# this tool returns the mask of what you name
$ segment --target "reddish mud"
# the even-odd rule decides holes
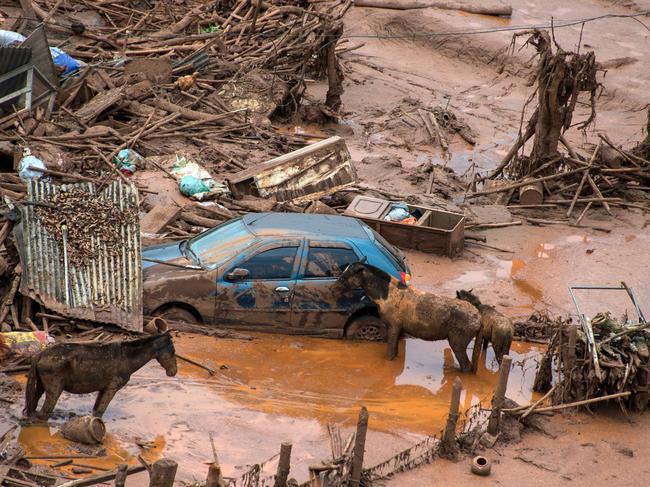
[[[579,229],[562,226],[520,226],[482,232],[490,244],[513,252],[501,253],[468,244],[462,258],[453,261],[443,257],[409,252],[408,259],[414,273],[413,284],[425,290],[441,290],[450,296],[457,289],[474,289],[482,301],[496,306],[501,311],[512,317],[526,317],[536,310],[565,315],[575,315],[576,311],[568,291],[568,285],[603,285],[618,286],[623,279],[633,289],[640,303],[650,303],[650,282],[647,278],[647,251],[650,240],[650,229],[643,227],[643,217],[629,211],[624,219],[620,218],[618,222],[599,222],[598,226],[608,226],[614,230],[608,234],[589,229]],[[591,316],[598,312],[609,310],[618,316],[626,310],[633,316],[631,303],[623,291],[580,291],[576,294],[585,311]]]
[[[121,462],[136,463],[134,456],[143,451],[149,461],[163,455],[179,461],[179,480],[189,480],[205,476],[205,463],[212,457],[207,432],[212,432],[226,476],[237,477],[244,472],[245,465],[265,460],[277,453],[279,444],[286,439],[294,443],[292,475],[305,480],[308,465],[329,457],[326,423],[341,424],[345,432],[354,425],[361,404],[370,410],[370,461],[381,461],[425,435],[439,432],[443,428],[453,378],[460,375],[464,386],[461,404],[464,409],[479,401],[488,401],[496,384],[497,364],[490,349],[476,376],[459,373],[447,342],[427,342],[411,339],[402,342],[398,359],[389,362],[385,359],[386,345],[300,337],[260,335],[253,341],[224,340],[184,334],[175,339],[178,351],[220,371],[215,377],[209,377],[203,370],[180,362],[178,377],[168,378],[157,364],[151,363],[133,376],[131,382],[117,394],[104,417],[108,433],[104,446],[107,456],[97,460],[84,458],[83,463],[109,469]],[[19,441],[29,455],[59,455],[78,451],[56,431],[62,420],[54,419],[48,426],[29,426],[20,430]],[[519,401],[529,401],[539,347],[515,343],[512,352],[515,362],[509,395]],[[63,394],[55,412],[87,414],[93,405],[90,397]],[[135,441],[148,444],[147,450],[139,447]],[[218,370],[224,363],[228,369]]]
[[[646,483],[650,475],[650,467],[646,459],[650,454],[650,445],[647,440],[647,432],[650,428],[650,415],[646,414],[626,419],[617,407],[597,408],[595,415],[570,413],[554,417],[545,428],[545,434],[535,432],[524,434],[520,443],[502,446],[481,453],[493,463],[490,477],[478,477],[470,472],[470,458],[455,462],[439,459],[433,463],[416,470],[397,475],[383,484],[387,487],[431,487],[455,485],[470,485],[481,487],[497,485],[505,487],[542,487],[561,485],[576,487],[590,487],[610,485],[620,487],[637,487]]]

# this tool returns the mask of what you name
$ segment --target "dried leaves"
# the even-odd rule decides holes
[[[55,194],[49,201],[48,206],[38,206],[35,212],[42,222],[44,227],[55,239],[59,243],[62,257],[63,253],[64,230],[66,234],[66,244],[68,256],[70,263],[78,266],[85,265],[91,260],[100,256],[103,251],[109,255],[115,255],[122,250],[123,240],[121,229],[123,225],[137,222],[138,216],[137,211],[131,207],[121,211],[112,201],[101,195],[93,194],[81,189],[75,188]]]

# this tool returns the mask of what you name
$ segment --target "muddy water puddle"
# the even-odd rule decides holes
[[[423,435],[437,433],[443,428],[453,380],[460,374],[464,388],[461,405],[467,409],[475,402],[489,400],[496,384],[497,365],[489,348],[476,376],[458,373],[453,356],[445,341],[432,343],[411,339],[402,341],[398,360],[384,360],[385,344],[359,343],[334,340],[267,335],[261,334],[251,341],[224,340],[192,335],[181,335],[175,340],[178,351],[218,370],[214,377],[191,365],[179,361],[179,375],[170,379],[157,364],[151,363],[133,376],[128,386],[117,394],[105,416],[108,433],[104,446],[106,456],[99,459],[82,459],[77,462],[108,469],[119,463],[137,464],[136,456],[141,453],[147,461],[155,461],[161,454],[179,461],[179,479],[204,478],[211,452],[208,434],[212,432],[226,476],[239,477],[247,465],[270,458],[277,452],[282,441],[293,442],[292,475],[305,480],[308,465],[329,457],[327,423],[336,423],[345,428],[354,426],[360,405],[365,405],[371,413],[370,429],[389,438],[399,438],[414,442]],[[83,454],[90,451],[76,449],[57,432],[65,414],[89,414],[95,397],[64,395],[57,406],[58,419],[51,420],[48,426],[28,426],[20,431],[19,440],[29,456]],[[540,348],[514,342],[512,353],[515,364],[510,381],[509,396],[518,401],[529,401],[536,362]],[[388,456],[401,448],[390,449],[390,443],[383,446]],[[49,465],[57,461],[41,461]]]

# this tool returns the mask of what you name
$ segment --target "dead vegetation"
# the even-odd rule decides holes
[[[577,403],[606,397],[619,398],[621,406],[625,405],[635,412],[642,412],[647,408],[649,399],[648,386],[650,382],[650,336],[647,322],[630,323],[626,316],[621,319],[613,318],[610,313],[600,313],[591,319],[587,329],[573,325],[566,325],[557,329],[543,358],[538,371],[535,384],[535,391],[547,393],[553,404]],[[557,382],[552,386],[553,366],[557,371]]]
[[[52,197],[49,204],[36,206],[36,214],[43,223],[43,227],[62,245],[65,240],[69,258],[78,265],[83,265],[93,258],[97,258],[101,248],[106,255],[114,255],[121,250],[122,243],[121,226],[131,224],[140,217],[133,208],[120,209],[110,200],[100,195],[90,193],[82,189],[74,188],[67,191],[60,191]],[[61,256],[65,252],[61,248]]]
[[[526,42],[536,49],[538,62],[535,73],[535,90],[525,105],[536,99],[536,106],[513,146],[497,167],[486,176],[474,180],[486,182],[485,188],[470,194],[470,198],[500,194],[500,202],[527,209],[542,209],[553,212],[553,218],[524,217],[529,223],[538,224],[567,223],[578,225],[593,205],[600,205],[611,215],[611,206],[647,209],[647,181],[650,174],[650,161],[643,157],[643,143],[629,152],[618,147],[604,134],[598,134],[601,140],[588,155],[579,154],[566,140],[565,133],[573,127],[583,131],[595,120],[597,91],[600,85],[596,78],[598,67],[593,52],[581,53],[564,51],[547,31],[536,31],[515,34],[513,41],[523,35],[529,36]],[[574,112],[578,103],[588,104],[590,111],[589,117],[579,122],[573,122]],[[532,137],[533,141],[528,155],[523,152],[524,146]],[[564,145],[565,153],[559,150]],[[582,211],[574,213],[580,207]]]

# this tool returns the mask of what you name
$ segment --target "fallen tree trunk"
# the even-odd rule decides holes
[[[389,9],[406,10],[428,8],[436,8],[450,10],[459,10],[471,13],[510,17],[512,14],[512,6],[499,3],[495,3],[487,4],[482,1],[480,5],[458,1],[434,0],[355,0],[355,6],[382,8]]]

